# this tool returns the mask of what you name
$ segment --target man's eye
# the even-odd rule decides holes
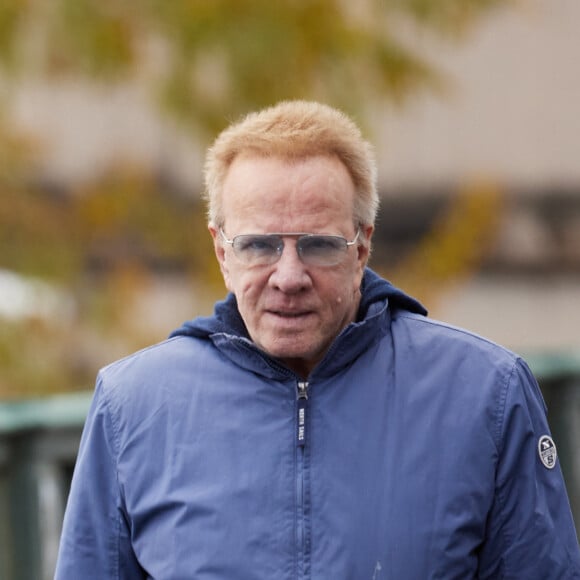
[[[241,240],[239,246],[240,251],[244,252],[259,253],[266,253],[275,252],[277,246],[276,241],[268,238],[256,237],[252,237],[250,238]]]
[[[309,238],[304,238],[302,242],[303,244],[303,250],[310,252],[332,252],[336,251],[340,249],[340,245],[335,238],[329,237],[314,236]]]

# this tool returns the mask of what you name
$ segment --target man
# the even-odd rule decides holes
[[[428,319],[422,306],[366,268],[377,207],[376,174],[372,151],[353,122],[337,111],[317,103],[287,102],[251,115],[224,131],[209,151],[205,169],[210,231],[229,296],[215,307],[215,315],[187,323],[168,340],[102,369],[83,435],[65,519],[56,578],[62,580],[121,578],[244,580],[252,579],[401,580],[489,578],[539,580],[580,578],[579,550],[563,480],[538,386],[523,361],[510,352],[468,332]]]

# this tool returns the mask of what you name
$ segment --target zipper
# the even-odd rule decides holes
[[[306,422],[308,395],[308,382],[299,381],[297,385],[297,445],[300,447],[304,447],[306,443],[307,427]]]
[[[296,504],[297,508],[296,517],[297,576],[301,580],[309,577],[309,546],[310,542],[308,521],[308,493],[307,446],[308,424],[307,420],[308,406],[308,382],[301,381],[297,382],[297,394],[296,449]]]

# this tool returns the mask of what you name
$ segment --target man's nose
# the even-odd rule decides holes
[[[281,256],[274,265],[274,270],[271,275],[269,281],[270,285],[286,293],[296,293],[308,288],[311,284],[311,280],[306,267],[301,260],[297,250],[296,240],[285,239],[284,246]]]

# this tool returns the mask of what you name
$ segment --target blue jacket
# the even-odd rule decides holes
[[[306,382],[256,348],[248,338],[232,295],[216,307],[215,316],[189,322],[168,340],[102,369],[83,435],[65,517],[56,578],[60,580],[94,580],[152,578],[158,580],[359,580],[496,579],[543,580],[580,578],[579,549],[557,457],[549,435],[544,404],[537,385],[525,363],[511,352],[468,332],[426,318],[423,307],[368,270],[365,275],[359,319],[344,330]]]

